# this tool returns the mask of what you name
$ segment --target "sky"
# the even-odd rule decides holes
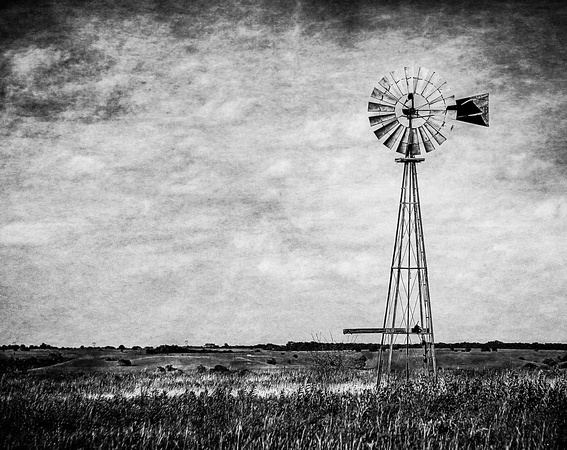
[[[567,83],[567,4],[561,1],[369,1],[215,0],[7,1],[0,9],[0,343],[78,345],[243,344],[313,340],[353,342],[342,334],[342,328],[380,326],[383,319],[403,167],[394,161],[398,155],[379,143],[370,129],[366,111],[370,93],[384,73],[407,66],[422,66],[438,72],[457,98],[490,93],[490,128],[457,122],[448,140],[417,167],[436,341],[567,342],[567,275],[564,267],[567,256]],[[355,341],[374,342],[378,337],[362,336]]]

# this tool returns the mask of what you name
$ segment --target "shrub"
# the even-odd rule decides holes
[[[226,374],[230,373],[230,369],[222,365],[218,364],[211,368],[210,371],[212,373]]]
[[[555,366],[557,363],[558,362],[551,358],[545,358],[542,362],[545,364],[549,366]]]

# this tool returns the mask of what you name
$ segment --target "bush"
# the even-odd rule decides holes
[[[352,367],[358,369],[363,369],[366,367],[367,357],[364,355],[360,355],[360,356],[354,359],[353,358]]]
[[[222,365],[218,364],[211,368],[210,371],[212,373],[226,374],[230,373],[230,369]]]

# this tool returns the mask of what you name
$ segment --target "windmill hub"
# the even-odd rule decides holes
[[[400,102],[396,104],[395,111],[397,117],[400,124],[407,128],[418,128],[424,125],[426,117],[431,114],[431,110],[427,106],[427,102],[425,98],[418,94],[413,95],[409,93],[407,100],[403,103]]]

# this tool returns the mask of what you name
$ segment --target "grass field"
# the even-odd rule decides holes
[[[376,387],[374,370],[336,370],[314,364],[307,354],[290,355],[268,351],[195,355],[145,355],[131,351],[99,354],[93,349],[76,355],[74,359],[48,368],[4,373],[0,380],[0,440],[3,448],[163,448],[212,449],[231,448],[367,449],[371,448],[466,449],[486,448],[534,449],[567,448],[567,372],[555,368],[548,370],[492,369],[499,357],[502,366],[544,359],[551,355],[525,353],[520,361],[518,353],[476,354],[447,351],[439,360],[456,364],[452,368],[441,369],[437,380],[416,376],[407,381],[398,378]],[[200,366],[223,363],[233,370],[227,373],[213,373]],[[130,358],[132,366],[119,366],[113,356]]]
[[[237,375],[182,373],[114,373],[110,372],[5,374],[0,381],[0,439],[3,448],[272,448],[330,449],[395,448],[513,448],[523,449],[564,448],[567,444],[567,377],[561,372],[442,372],[436,382],[417,377],[408,382],[396,381],[376,387],[373,371],[347,371],[321,377],[317,371],[276,369]]]

